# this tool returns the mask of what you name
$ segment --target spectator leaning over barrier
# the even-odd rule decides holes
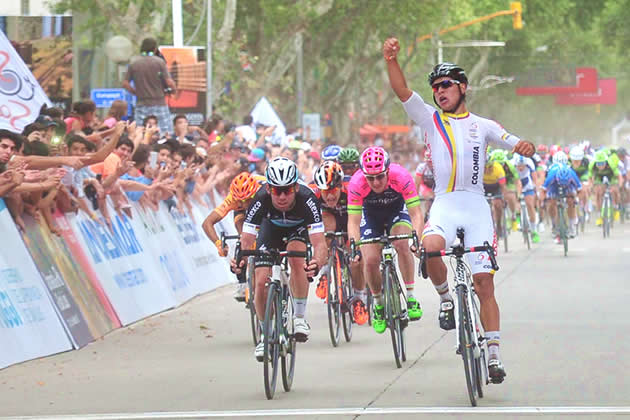
[[[45,134],[40,140],[49,145],[51,144],[51,139],[55,136],[57,128],[59,127],[59,123],[53,120],[50,116],[44,115],[40,115],[34,122],[40,124],[45,127]]]
[[[99,145],[103,138],[108,137],[113,132],[113,128],[104,131],[94,132],[94,126],[96,123],[96,119],[95,115],[96,107],[93,101],[89,100],[74,103],[72,113],[63,121],[66,125],[66,135],[71,131],[80,131],[86,134],[88,140],[93,142],[98,145]]]
[[[119,121],[120,121],[127,116],[128,108],[128,103],[123,100],[114,100],[111,105],[109,109],[106,117],[103,122],[102,127],[111,128]]]
[[[153,115],[157,117],[160,130],[163,134],[174,132],[170,112],[165,97],[165,89],[169,89],[175,92],[176,86],[167,69],[165,61],[159,53],[156,40],[152,38],[147,38],[142,41],[139,57],[131,63],[128,69],[127,76],[122,85],[126,90],[137,97],[137,102],[135,110],[135,121],[143,121],[146,116]],[[131,86],[130,81],[134,81],[134,87]]]

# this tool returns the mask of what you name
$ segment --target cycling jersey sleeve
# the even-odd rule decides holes
[[[416,187],[412,177],[406,169],[397,164],[391,164],[389,171],[389,183],[393,189],[401,194],[408,209],[419,205],[420,201]]]
[[[304,219],[308,229],[309,235],[317,233],[322,233],[325,231],[322,219],[321,210],[320,206],[319,201],[313,192],[309,191],[305,202],[306,206],[309,210],[306,214]]]
[[[221,220],[231,211],[236,209],[237,208],[236,203],[231,194],[230,192],[228,195],[219,206],[214,209],[214,211],[218,214],[220,218],[219,220]]]
[[[507,132],[500,124],[495,121],[491,120],[487,120],[486,128],[487,126],[487,139],[490,143],[499,148],[512,149],[520,140],[519,138]]]
[[[257,235],[259,227],[262,222],[266,207],[265,203],[270,198],[264,189],[260,189],[253,198],[252,202],[248,208],[245,220],[243,226],[243,232],[255,235]]]
[[[370,190],[364,175],[361,171],[357,171],[350,180],[348,186],[348,214],[362,214],[363,200]]]
[[[433,114],[436,110],[435,108],[425,103],[420,95],[413,91],[412,95],[407,101],[403,102],[403,106],[408,115],[417,125],[426,130],[432,127],[433,122]]]

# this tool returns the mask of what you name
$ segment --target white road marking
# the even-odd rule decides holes
[[[630,248],[624,248],[621,250],[625,253],[630,253]]]
[[[29,420],[110,420],[116,419],[125,420],[178,419],[190,419],[220,417],[267,417],[290,416],[314,416],[363,415],[410,414],[558,414],[630,414],[630,406],[624,406],[596,407],[576,406],[574,407],[435,407],[403,407],[381,408],[342,408],[308,409],[256,410],[210,411],[174,412],[123,413],[70,415],[42,416],[2,417],[0,419]]]

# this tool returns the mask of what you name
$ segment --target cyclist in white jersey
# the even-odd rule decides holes
[[[455,241],[457,227],[464,227],[466,246],[481,245],[485,241],[496,244],[490,209],[485,199],[482,180],[488,142],[499,148],[511,149],[515,152],[528,157],[534,155],[535,149],[533,144],[510,134],[497,123],[470,113],[466,109],[465,97],[468,81],[463,69],[453,64],[447,63],[438,64],[429,76],[429,82],[433,89],[433,100],[441,111],[424,102],[418,94],[407,87],[405,78],[396,58],[400,47],[397,38],[389,38],[384,42],[383,52],[387,65],[390,85],[402,103],[409,117],[427,133],[427,145],[432,157],[436,196],[422,240],[423,247],[429,252],[444,249]],[[481,303],[481,317],[486,333],[489,351],[489,375],[493,383],[501,383],[506,375],[499,356],[500,320],[499,308],[494,296],[493,272],[488,258],[485,254],[471,253],[468,258],[472,269],[474,286]],[[452,299],[447,280],[447,268],[441,259],[434,258],[427,260],[427,271],[440,297],[441,302],[439,319],[442,329],[453,329],[455,324]]]

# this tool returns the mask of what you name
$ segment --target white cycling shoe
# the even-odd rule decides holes
[[[264,338],[262,334],[261,335],[260,342],[256,345],[255,350],[255,357],[258,362],[262,362],[264,358]]]
[[[308,340],[310,333],[310,327],[306,320],[302,318],[295,317],[293,321],[294,334],[296,341],[301,342],[305,342]]]

